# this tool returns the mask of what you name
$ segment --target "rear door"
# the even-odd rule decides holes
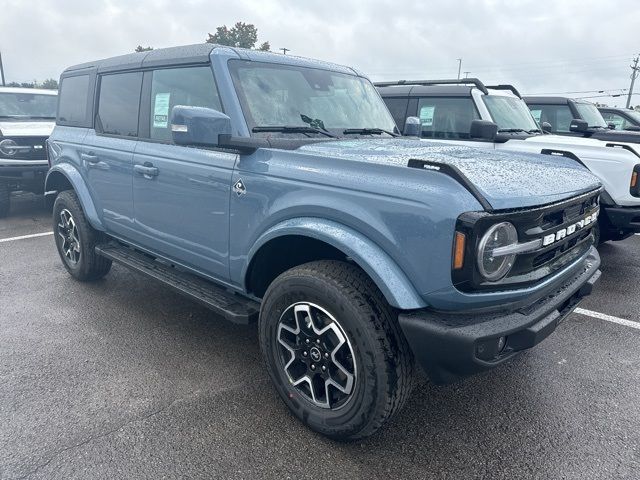
[[[84,173],[98,213],[109,233],[126,238],[131,238],[133,226],[132,162],[138,134],[138,116],[143,72],[127,72],[101,75],[98,80],[98,103],[94,129],[89,130],[84,142],[81,155]]]
[[[232,153],[173,145],[169,121],[171,109],[176,105],[205,107],[223,111],[211,67],[206,65],[184,67],[159,69],[145,72],[142,105],[141,134],[134,158],[133,190],[136,231],[140,243],[168,258],[220,280],[228,279],[228,247],[229,201],[232,173],[237,155]]]

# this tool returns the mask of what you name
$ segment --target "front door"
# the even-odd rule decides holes
[[[142,102],[147,108],[146,141],[141,136],[133,160],[133,189],[136,232],[140,243],[161,255],[223,281],[228,279],[228,253],[229,199],[232,175],[237,154],[172,145],[169,119],[171,108],[176,105],[198,106],[222,110],[212,72],[209,66],[161,69],[146,73],[151,76],[150,82],[145,79],[147,101]]]

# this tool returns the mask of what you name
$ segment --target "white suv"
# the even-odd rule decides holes
[[[8,215],[11,192],[21,190],[41,194],[44,190],[44,182],[48,167],[45,142],[54,128],[57,106],[57,91],[26,88],[0,87],[0,217]]]
[[[552,135],[545,132],[550,127],[544,123],[541,129],[517,90],[510,85],[486,86],[476,78],[458,80],[383,82],[376,85],[399,126],[405,125],[405,133],[418,134],[422,139],[434,140],[469,146],[538,153],[568,157],[584,165],[597,175],[606,189],[601,196],[602,213],[599,218],[600,241],[621,240],[640,230],[640,144],[634,143],[605,141],[591,138]]]

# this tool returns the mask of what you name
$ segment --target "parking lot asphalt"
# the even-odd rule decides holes
[[[273,390],[261,361],[255,326],[234,326],[162,286],[116,265],[104,280],[90,284],[77,283],[68,276],[57,255],[51,235],[0,242],[0,479],[199,478],[441,478],[640,479],[640,330],[574,312],[545,342],[498,369],[442,388],[421,379],[404,410],[384,429],[366,441],[349,444],[336,443],[312,433],[291,416]],[[640,236],[601,247],[603,277],[595,292],[581,304],[580,308],[640,323],[637,301],[640,296]],[[50,216],[39,197],[17,197],[10,218],[0,220],[0,240],[51,231]]]

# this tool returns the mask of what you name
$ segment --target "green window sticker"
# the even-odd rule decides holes
[[[157,93],[155,96],[154,108],[153,125],[154,128],[168,128],[168,119],[170,100],[170,93]]]
[[[435,106],[430,106],[426,105],[421,107],[419,114],[419,116],[422,126],[433,126],[433,121]]]

